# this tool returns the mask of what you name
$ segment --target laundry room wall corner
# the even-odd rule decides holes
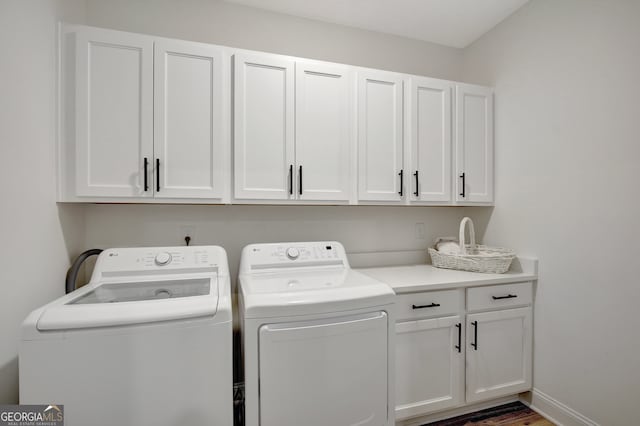
[[[64,293],[64,277],[70,258],[81,246],[83,239],[83,206],[65,206],[58,208],[56,204],[55,154],[56,150],[56,35],[59,21],[84,22],[86,2],[78,0],[27,0],[15,1],[0,1],[0,94],[0,169],[2,209],[0,209],[0,233],[3,243],[0,249],[0,334],[2,341],[0,348],[0,404],[18,403],[18,364],[17,359],[20,325],[30,311]]]

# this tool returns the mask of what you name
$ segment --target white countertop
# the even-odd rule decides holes
[[[537,280],[537,259],[529,258],[515,258],[509,271],[503,274],[487,274],[436,268],[431,265],[425,264],[402,266],[363,268],[357,270],[391,286],[396,293],[406,293],[466,287],[529,281]]]

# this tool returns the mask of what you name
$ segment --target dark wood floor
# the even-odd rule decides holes
[[[546,419],[520,402],[512,403],[492,408],[429,424],[423,426],[555,426],[555,424]]]

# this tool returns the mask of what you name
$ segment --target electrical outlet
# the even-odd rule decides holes
[[[180,225],[178,228],[178,237],[179,245],[183,245],[186,244],[185,237],[190,237],[189,245],[194,245],[197,229],[195,225]]]
[[[424,240],[425,238],[425,227],[424,223],[416,223],[415,226],[415,238],[419,240]]]

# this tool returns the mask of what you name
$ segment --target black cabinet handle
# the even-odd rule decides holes
[[[461,350],[461,323],[456,324],[456,326],[458,330],[458,343],[455,347],[460,354]]]
[[[160,161],[157,157],[156,162],[156,192],[159,192],[160,190]]]
[[[148,159],[146,156],[144,159],[144,189],[145,193],[149,189],[148,182]]]
[[[460,177],[462,180],[462,191],[459,195],[463,197],[464,199],[465,195],[466,177],[466,175],[464,171],[460,176]]]
[[[398,193],[402,198],[403,194],[403,170],[401,169],[398,175],[400,176],[400,189]]]
[[[292,195],[293,195],[293,166],[292,163],[289,167],[289,177],[288,175],[289,183],[289,194]]]
[[[299,166],[299,194],[302,195],[303,193],[303,188],[302,184],[303,184],[302,170],[302,166]]]
[[[416,309],[429,308],[442,306],[440,304],[436,303],[432,303],[428,305],[412,305],[412,309]]]
[[[516,298],[518,297],[517,295],[509,294],[505,296],[492,296],[493,300],[497,300],[506,299]]]
[[[419,179],[418,170],[416,170],[414,174],[413,174],[415,178],[415,190],[413,194],[417,197],[419,196]]]
[[[470,323],[474,328],[474,342],[471,343],[471,345],[477,352],[478,346],[478,322],[476,321],[474,321]]]

